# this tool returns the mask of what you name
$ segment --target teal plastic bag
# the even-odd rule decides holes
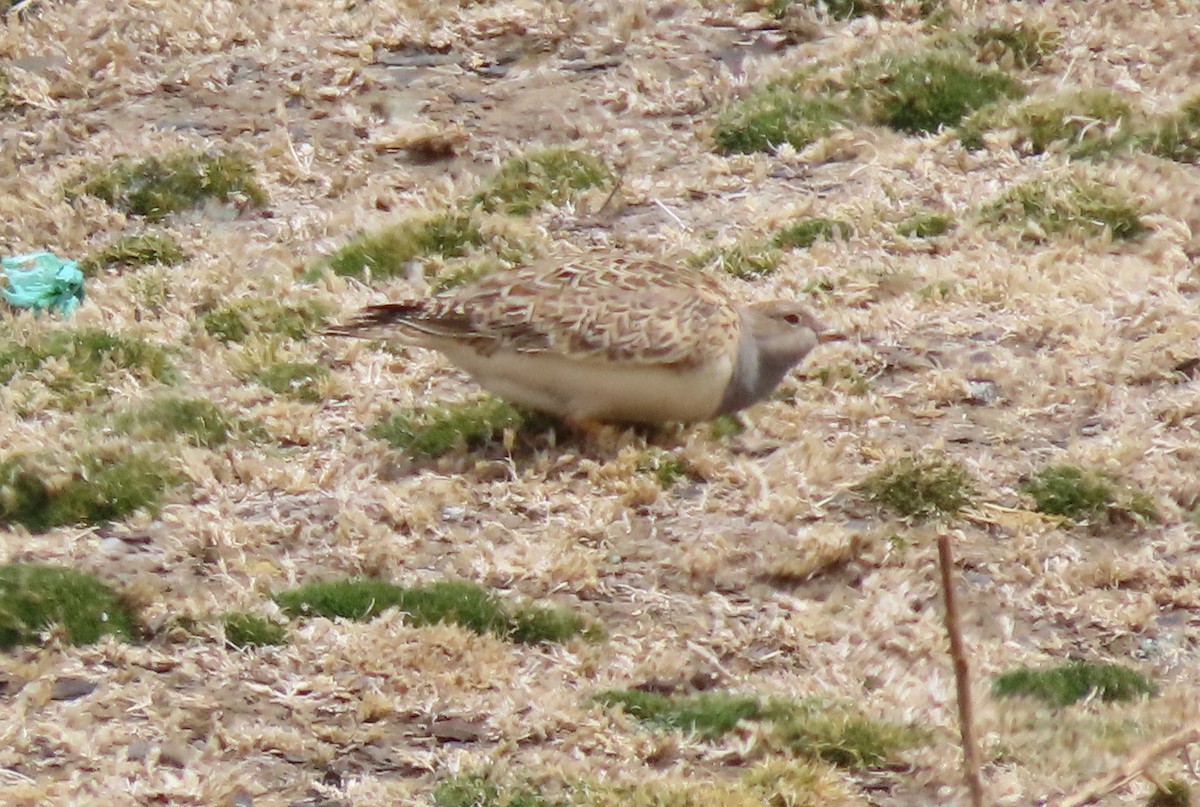
[[[47,252],[41,252],[0,259],[0,295],[13,306],[41,310],[54,307],[67,316],[73,313],[85,296],[83,274],[75,261],[65,260]]]

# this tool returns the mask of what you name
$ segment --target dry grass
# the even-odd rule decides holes
[[[1070,790],[1143,743],[1195,720],[1198,702],[1200,383],[1187,368],[1200,354],[1200,196],[1190,140],[1199,11],[1190,3],[962,3],[924,19],[916,2],[884,0],[882,17],[787,13],[778,32],[744,3],[390,2],[104,3],[32,3],[0,30],[0,242],[6,255],[46,248],[79,259],[147,231],[144,220],[87,193],[68,200],[62,190],[98,166],[173,154],[248,155],[263,207],[240,197],[164,215],[152,231],[177,243],[185,260],[96,272],[72,321],[0,311],[0,456],[38,457],[38,479],[64,485],[97,441],[118,454],[163,451],[173,482],[162,502],[94,523],[0,527],[0,562],[43,562],[94,574],[137,610],[145,641],[23,645],[0,654],[0,804],[289,804],[311,799],[365,805],[430,804],[440,783],[488,770],[504,794],[531,789],[579,804],[962,804],[951,677],[937,591],[932,525],[895,516],[858,492],[862,481],[902,456],[942,455],[969,473],[974,492],[953,520],[986,786],[995,803],[1024,804]],[[778,393],[714,437],[710,425],[540,443],[508,453],[503,425],[481,449],[453,440],[440,457],[414,458],[369,434],[392,414],[475,400],[479,390],[434,353],[321,337],[320,317],[342,318],[363,304],[414,294],[512,242],[549,257],[608,250],[679,259],[729,245],[766,245],[790,224],[817,218],[853,227],[798,249],[771,248],[772,270],[725,280],[745,300],[801,296],[850,339],[820,347]],[[1116,87],[1163,126],[1155,156],[1125,148],[1075,166],[1066,146],[1037,154],[997,132],[969,151],[952,131],[911,136],[852,117],[769,152],[717,154],[711,134],[726,112],[772,81],[816,67],[847,85],[863,65],[941,34],[1026,23],[1056,38],[1039,60],[981,54],[1038,98]],[[756,698],[843,704],[871,723],[920,727],[926,741],[895,751],[896,763],[855,774],[798,752],[752,721],[711,742],[595,705],[594,694],[700,680]],[[344,577],[384,578],[406,588],[466,579],[509,601],[561,607],[604,630],[605,640],[526,645],[452,624],[415,624],[394,608],[369,621],[286,618],[271,593]],[[518,216],[474,209],[464,244],[422,243],[388,271],[326,271],[327,260],[357,238],[457,210],[486,191],[510,159],[560,148],[592,156],[623,179],[611,206],[609,182],[541,195]],[[1051,668],[1074,658],[1135,668],[1157,687],[1157,697],[1110,703],[1094,697],[1062,708],[991,695],[990,682],[1005,670]],[[1124,518],[1118,532],[1038,512],[1021,483],[1054,466],[1080,466],[1153,497],[1157,518]],[[254,425],[254,439],[188,438],[154,401],[207,401],[198,411]],[[1074,193],[1084,178],[1135,204],[1138,238]],[[936,212],[958,225],[936,239],[895,235],[895,223]],[[452,147],[426,155],[395,147],[430,127],[454,134]],[[1035,221],[1014,188],[1036,189],[1062,220]],[[212,334],[203,317],[229,311],[241,340]],[[1153,786],[1135,782],[1104,803],[1143,804]],[[1187,777],[1171,758],[1154,769],[1160,783]],[[285,627],[285,644],[260,643],[265,623]],[[120,435],[109,426],[120,412],[141,413]],[[78,698],[62,680],[97,684]],[[212,630],[172,629],[184,617]],[[1008,200],[990,224],[985,206]]]

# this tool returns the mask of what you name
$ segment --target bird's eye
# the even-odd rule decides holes
[[[800,325],[802,320],[800,315],[796,313],[791,313],[793,314],[788,314],[783,317],[784,321],[791,325]]]

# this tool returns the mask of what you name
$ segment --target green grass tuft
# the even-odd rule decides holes
[[[139,442],[169,442],[180,438],[192,445],[211,448],[221,445],[238,435],[257,431],[212,402],[204,399],[169,396],[151,400],[112,415],[108,420],[108,428],[115,433],[127,435]]]
[[[323,326],[331,313],[330,307],[318,301],[308,301],[297,303],[283,303],[272,299],[246,298],[229,302],[205,311],[200,321],[206,332],[223,342],[241,342],[252,334],[280,335],[292,339],[303,339]]]
[[[519,216],[530,215],[548,204],[562,205],[582,190],[603,185],[612,181],[612,174],[600,159],[592,155],[566,148],[549,148],[508,159],[471,201],[487,211]]]
[[[157,234],[144,234],[121,238],[105,247],[81,262],[81,267],[87,275],[103,269],[130,268],[151,265],[173,265],[181,263],[186,259],[186,254],[180,244],[172,236]]]
[[[991,131],[1010,130],[1016,135],[1012,147],[1024,154],[1043,154],[1058,143],[1068,157],[1083,158],[1104,156],[1131,146],[1141,125],[1141,116],[1128,101],[1116,92],[1105,89],[1089,89],[1047,97],[1036,97],[1016,105],[996,104],[980,110],[964,121],[959,131],[959,137],[964,146],[971,149],[984,148],[984,134]]]
[[[782,84],[775,84],[764,89],[725,110],[718,118],[711,135],[718,151],[722,153],[739,153],[772,152],[785,143],[797,149],[801,149],[829,134],[836,125],[846,120],[842,104],[832,98],[813,94]]]
[[[251,613],[229,613],[222,617],[226,641],[234,647],[241,648],[284,645],[288,641],[286,628],[278,623]]]
[[[1171,779],[1164,783],[1156,784],[1154,790],[1146,802],[1146,807],[1188,807],[1192,804],[1191,789],[1187,782],[1176,779]]]
[[[1013,188],[985,206],[981,212],[983,220],[990,223],[1019,228],[1026,239],[1039,240],[1051,235],[1074,232],[1086,235],[1097,235],[1109,232],[1114,240],[1133,240],[1150,230],[1140,218],[1141,210],[1138,201],[1124,191],[1090,180],[1076,178],[1059,180],[1032,180]]]
[[[50,389],[63,395],[67,402],[86,400],[91,393],[103,394],[107,391],[101,383],[116,375],[131,372],[140,379],[168,381],[174,378],[172,363],[163,349],[134,337],[113,334],[97,329],[54,331],[35,338],[25,345],[11,344],[0,346],[0,384],[6,384],[18,373],[35,371],[52,359],[62,360],[66,365],[47,382]]]
[[[1151,153],[1163,158],[1185,163],[1200,164],[1200,95],[1196,95],[1183,103],[1175,114],[1159,120],[1143,138],[1142,147]]]
[[[265,367],[253,375],[254,379],[275,393],[304,402],[315,403],[323,400],[322,383],[331,374],[326,366],[315,363],[291,362],[276,362]]]
[[[1021,483],[1021,491],[1033,498],[1036,511],[1047,514],[1065,517],[1078,522],[1100,521],[1109,522],[1116,516],[1126,514],[1149,520],[1157,519],[1157,511],[1151,498],[1143,492],[1117,481],[1106,473],[1065,464],[1045,467],[1031,478]]]
[[[39,642],[42,634],[49,631],[61,631],[68,643],[76,645],[91,644],[104,635],[112,635],[125,639],[133,639],[136,629],[136,616],[130,605],[108,586],[92,575],[68,568],[32,563],[10,563],[0,567],[0,648],[6,649],[19,644],[33,644]]]
[[[993,691],[997,697],[1029,696],[1054,707],[1065,707],[1091,696],[1097,697],[1104,702],[1128,701],[1156,694],[1156,686],[1138,672],[1119,665],[1077,661],[1072,661],[1059,666],[1039,669],[1022,668],[999,675],[993,682]]]
[[[85,194],[95,196],[126,212],[153,220],[159,220],[173,213],[199,207],[209,201],[242,206],[261,206],[266,203],[266,195],[254,177],[254,169],[246,159],[232,155],[193,153],[179,153],[162,158],[153,157],[142,160],[120,160],[110,167],[68,189],[68,196]]]
[[[895,231],[898,235],[909,238],[933,238],[944,234],[955,228],[954,218],[945,214],[917,214],[895,225]]]
[[[863,487],[872,499],[904,516],[923,518],[954,515],[969,503],[975,490],[975,482],[969,471],[960,463],[938,454],[924,456],[909,456],[889,463],[873,473],[863,482]]]
[[[739,436],[745,431],[746,426],[736,414],[720,415],[711,421],[709,431],[710,436],[716,440],[724,440]]]
[[[768,703],[766,714],[772,725],[773,740],[793,754],[850,769],[859,769],[886,764],[898,751],[918,744],[923,741],[922,733],[909,726],[869,719],[850,707],[817,701],[789,701],[775,700]]]
[[[455,776],[439,783],[433,792],[432,801],[438,807],[566,807],[568,802],[547,797],[537,787],[522,783],[501,787],[482,774],[473,773]]]
[[[978,50],[977,58],[980,62],[1004,64],[1010,62],[1017,68],[1028,69],[1040,65],[1046,57],[1055,51],[1061,42],[1061,37],[1056,31],[1025,22],[1014,24],[997,24],[981,28],[972,33],[971,40]]]
[[[483,245],[485,238],[478,221],[470,215],[460,212],[448,211],[436,214],[420,214],[406,219],[394,225],[370,234],[360,234],[326,260],[326,265],[337,275],[385,280],[405,274],[411,261],[428,256],[459,257],[464,256],[469,248]]]
[[[519,432],[533,432],[547,424],[543,416],[523,411],[498,398],[487,397],[453,406],[437,406],[396,412],[378,423],[370,432],[371,436],[382,440],[414,457],[425,458],[436,458],[455,451],[479,449],[490,444],[504,443],[507,434],[514,435]]]
[[[815,701],[772,699],[765,702],[757,697],[719,691],[672,695],[636,690],[610,690],[596,695],[592,701],[608,706],[617,706],[640,720],[654,725],[695,733],[707,740],[715,740],[731,732],[743,721],[758,721],[767,725],[768,745],[784,747],[790,753],[848,768],[860,768],[883,764],[896,752],[919,742],[921,738],[913,728],[868,719],[849,707]]]
[[[721,271],[735,278],[748,280],[769,275],[777,270],[782,260],[781,251],[769,244],[754,244],[742,243],[723,248],[713,248],[691,256],[687,262],[692,268]]]
[[[176,482],[176,477],[161,461],[141,454],[127,452],[112,457],[96,452],[82,455],[68,468],[49,470],[25,457],[11,456],[0,462],[0,524],[19,523],[36,534],[63,525],[96,524],[117,520],[137,510],[157,506],[166,490]]]
[[[953,127],[974,110],[1000,99],[1023,96],[1025,91],[1019,83],[998,69],[978,65],[955,51],[936,51],[885,58],[876,64],[863,69],[856,83],[859,89],[866,94],[875,122],[912,135],[935,132],[944,127]]]
[[[814,217],[796,221],[776,233],[771,242],[773,246],[786,250],[807,249],[819,240],[847,239],[854,235],[854,226],[847,222],[826,218]]]
[[[682,480],[695,478],[695,471],[688,462],[680,457],[657,449],[649,450],[638,466],[638,472],[652,474],[656,479],[663,490],[669,489]]]
[[[342,580],[310,584],[276,594],[274,599],[287,613],[298,616],[318,616],[368,620],[394,606],[405,613],[408,622],[418,627],[445,622],[459,625],[480,634],[490,633],[519,643],[560,642],[574,635],[587,632],[583,620],[565,611],[545,606],[510,607],[488,589],[467,581],[442,581],[422,586],[404,587],[380,579],[352,578]]]
[[[729,692],[704,692],[679,695],[673,695],[637,690],[609,690],[594,696],[593,700],[605,706],[617,706],[637,719],[664,727],[695,733],[706,739],[716,739],[732,731],[741,720],[760,718],[763,714],[763,708],[758,697],[733,694]]]

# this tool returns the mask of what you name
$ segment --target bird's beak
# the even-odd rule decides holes
[[[839,331],[831,330],[826,329],[821,331],[817,335],[818,343],[823,343],[847,341],[849,336]]]

